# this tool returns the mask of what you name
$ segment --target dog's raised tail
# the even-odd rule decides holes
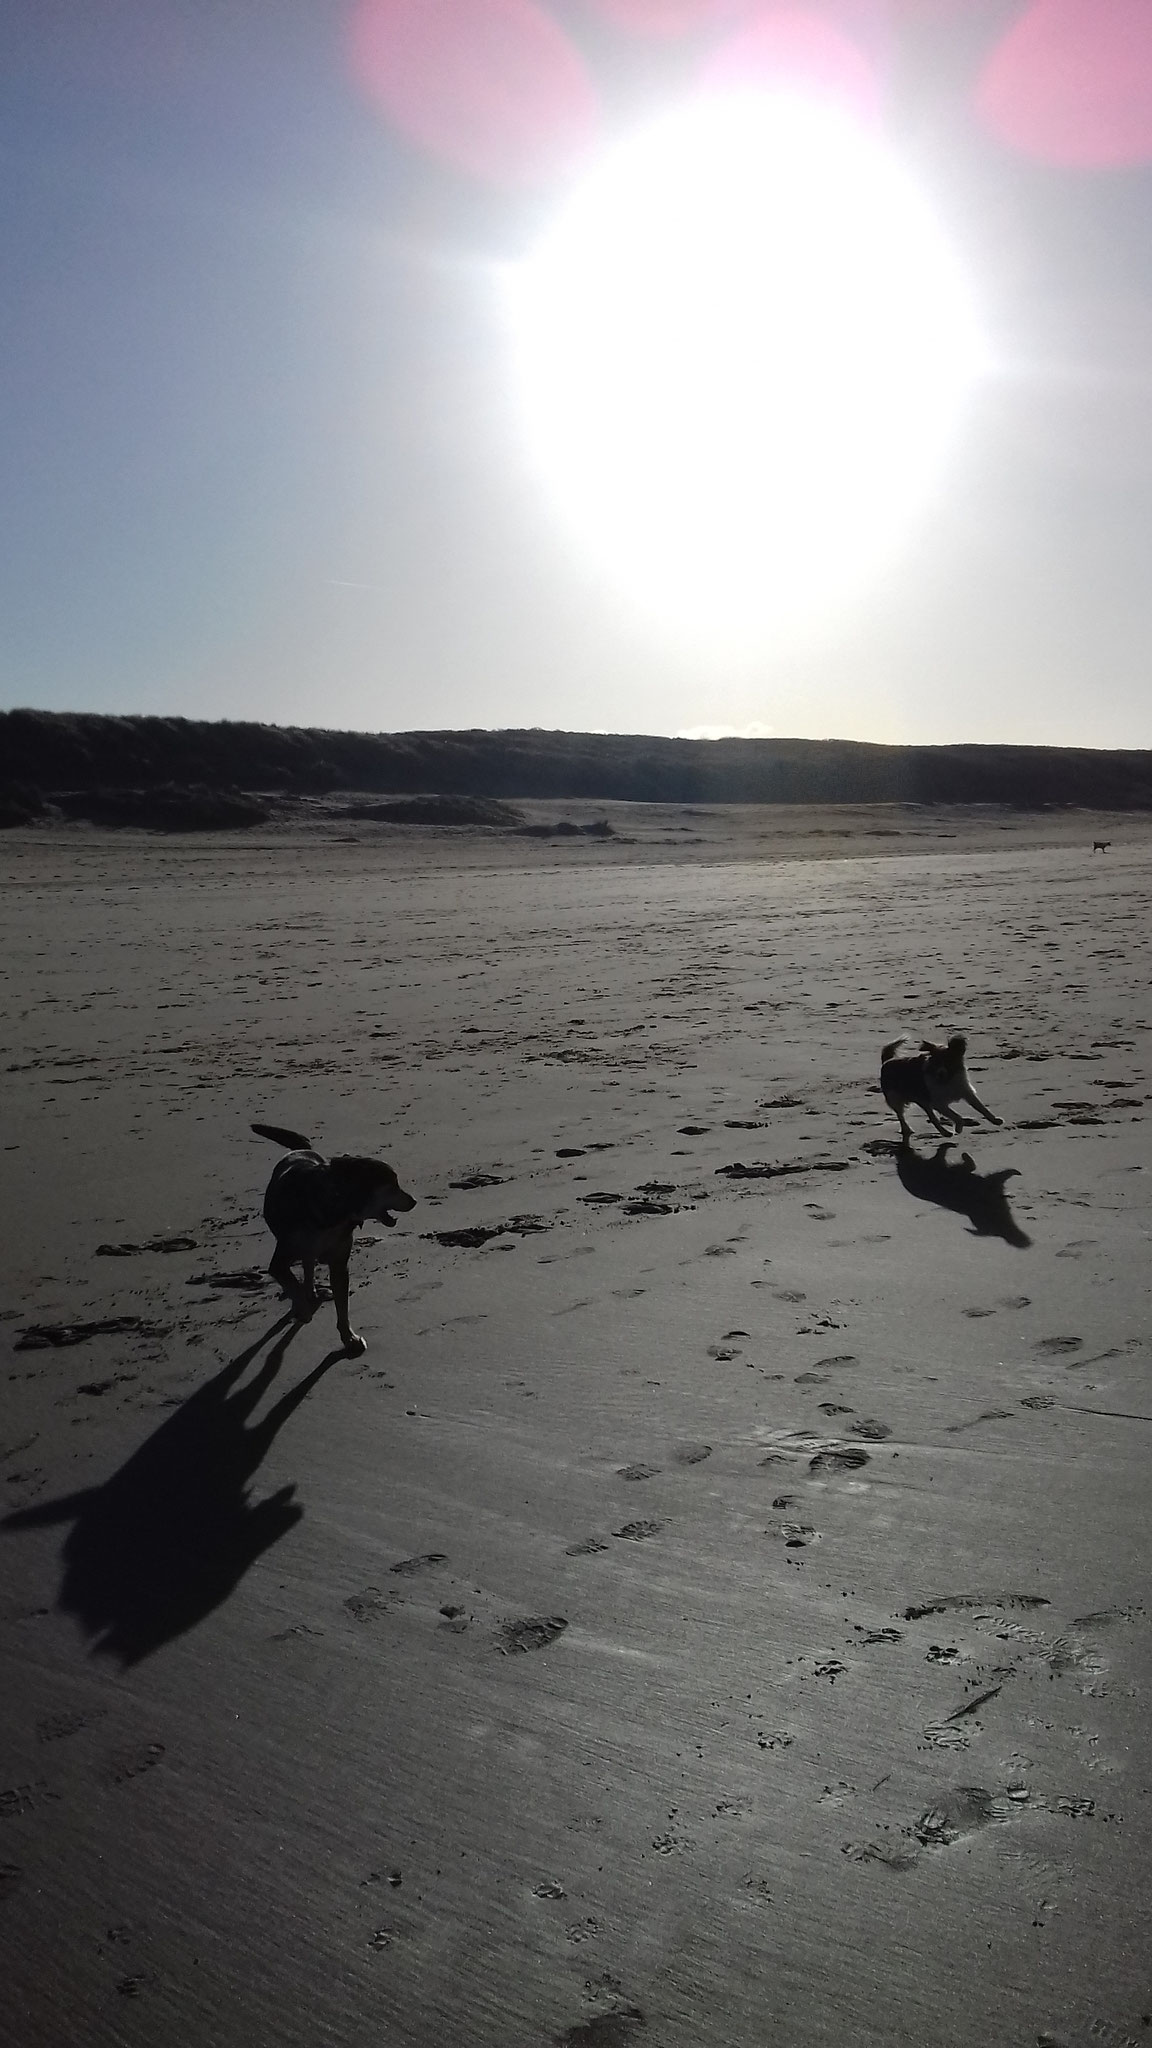
[[[309,1138],[289,1129],[260,1123],[252,1123],[250,1127],[254,1134],[271,1141],[289,1150],[312,1150],[312,1142]]]

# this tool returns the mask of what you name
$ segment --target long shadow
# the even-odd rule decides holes
[[[988,1174],[977,1174],[973,1159],[966,1152],[953,1162],[946,1159],[953,1141],[942,1142],[931,1157],[919,1155],[909,1147],[895,1148],[899,1179],[909,1194],[967,1216],[975,1235],[999,1237],[1012,1246],[1025,1249],[1033,1242],[1014,1219],[1005,1189],[1006,1181],[1018,1174],[1019,1169],[1007,1168]]]
[[[111,1654],[129,1667],[201,1621],[232,1593],[251,1564],[302,1518],[291,1484],[254,1505],[248,1485],[284,1423],[332,1365],[347,1354],[333,1351],[251,1428],[246,1422],[275,1377],[300,1324],[284,1318],[198,1390],[102,1485],[6,1515],[0,1527],[10,1531],[73,1521],[62,1551],[64,1571],[56,1606],[75,1616],[95,1651]],[[255,1376],[240,1388],[236,1384],[262,1347],[283,1331]]]

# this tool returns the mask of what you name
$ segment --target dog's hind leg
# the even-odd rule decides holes
[[[311,1318],[317,1304],[310,1286],[303,1287],[293,1271],[291,1260],[278,1243],[268,1269],[270,1276],[276,1280],[291,1302],[292,1312],[298,1321],[305,1321]]]
[[[357,1355],[367,1350],[366,1341],[351,1329],[348,1316],[349,1278],[348,1260],[346,1255],[343,1259],[335,1259],[330,1262],[329,1271],[339,1334],[349,1355]]]
[[[901,1133],[901,1148],[910,1148],[912,1135],[911,1130],[907,1122],[903,1107],[899,1101],[886,1097],[889,1106],[898,1117]]]

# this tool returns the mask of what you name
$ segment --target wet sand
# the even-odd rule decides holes
[[[17,2045],[467,2043],[469,2048],[729,2048],[742,2043],[1113,2048],[1149,2037],[1152,1855],[1149,1615],[1152,819],[894,811],[788,813],[563,804],[523,806],[535,818],[614,822],[605,842],[314,824],[195,841],[57,828],[4,835],[0,1528],[0,1931],[6,2023]],[[389,1158],[420,1206],[353,1257],[353,1314],[368,1354],[340,1356],[331,1307],[291,1329],[269,1284],[260,1198],[276,1152],[248,1133],[254,1118]],[[1005,1120],[942,1151],[926,1125],[907,1156],[874,1081],[886,1038],[967,1030],[976,1089]]]

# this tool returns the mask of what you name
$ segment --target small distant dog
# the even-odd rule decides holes
[[[275,1166],[266,1193],[262,1213],[277,1242],[268,1271],[290,1298],[294,1315],[300,1322],[310,1318],[321,1300],[314,1287],[315,1264],[327,1263],[340,1338],[350,1356],[366,1351],[365,1341],[351,1329],[348,1319],[349,1258],[356,1227],[372,1219],[393,1228],[396,1214],[412,1211],[416,1199],[402,1189],[392,1168],[382,1161],[356,1156],[321,1157],[307,1138],[287,1129],[252,1123],[252,1132],[288,1149],[288,1155]],[[294,1261],[303,1265],[302,1286],[292,1269]]]
[[[924,1110],[937,1131],[945,1138],[951,1134],[940,1118],[945,1117],[954,1132],[963,1128],[963,1121],[950,1106],[957,1101],[967,1102],[994,1126],[1003,1122],[980,1101],[971,1085],[965,1067],[966,1038],[955,1034],[944,1047],[923,1040],[918,1054],[900,1054],[903,1037],[883,1047],[879,1082],[886,1101],[899,1119],[904,1147],[912,1141],[905,1111],[914,1104]]]
[[[1094,840],[1093,845],[1093,854],[1097,851],[1104,852],[1109,849],[1111,842],[1107,841]]]

